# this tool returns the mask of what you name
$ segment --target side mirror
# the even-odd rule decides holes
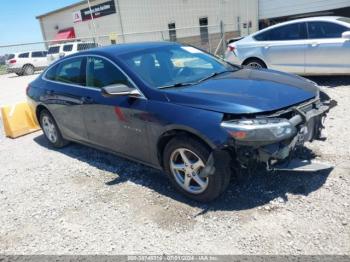
[[[103,87],[101,90],[102,95],[106,97],[117,96],[121,96],[140,97],[141,95],[141,93],[135,88],[130,87],[124,84],[114,84],[116,85],[111,85]]]
[[[342,33],[342,38],[348,40],[350,40],[350,31],[347,31]]]

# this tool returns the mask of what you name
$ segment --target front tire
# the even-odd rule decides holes
[[[200,202],[208,202],[213,200],[223,193],[229,184],[231,173],[229,166],[222,168],[218,168],[214,162],[215,172],[207,177],[202,177],[199,175],[205,166],[211,152],[211,149],[203,143],[198,140],[188,137],[175,137],[167,144],[164,150],[163,158],[164,168],[175,188],[187,197]]]
[[[44,134],[48,141],[50,145],[56,148],[61,148],[67,145],[69,142],[63,138],[59,129],[54,119],[50,113],[46,110],[42,110],[40,114],[40,125],[44,133]]]

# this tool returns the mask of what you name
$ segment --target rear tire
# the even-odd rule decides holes
[[[67,145],[70,142],[63,138],[54,118],[52,116],[47,110],[42,110],[40,114],[40,125],[44,133],[44,134],[48,141],[50,145],[56,148],[61,148]]]
[[[267,67],[266,65],[262,60],[253,58],[254,59],[249,59],[246,61],[244,63],[245,66],[250,68],[259,70],[260,69],[266,69]]]
[[[23,68],[23,75],[30,75],[34,74],[35,70],[34,66],[30,65],[25,65]]]
[[[173,138],[165,147],[163,157],[164,168],[175,188],[187,197],[200,202],[208,202],[215,199],[226,190],[230,180],[231,175],[231,171],[228,164],[222,167],[220,167],[214,163],[215,169],[215,173],[205,178],[198,176],[201,170],[204,168],[211,153],[211,149],[206,145],[200,141],[189,137],[182,136]]]

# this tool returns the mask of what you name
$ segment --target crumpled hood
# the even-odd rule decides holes
[[[243,69],[230,73],[226,73],[195,85],[186,87],[163,90],[169,101],[179,104],[218,112],[236,114],[246,114],[273,111],[294,105],[310,99],[317,95],[318,88],[315,84],[300,77],[272,70],[262,70]]]

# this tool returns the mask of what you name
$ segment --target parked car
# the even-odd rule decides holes
[[[9,55],[6,61],[7,72],[10,73],[15,73],[19,76],[26,75],[30,75],[34,73],[35,71],[39,71],[45,69],[48,65],[46,57],[47,53],[47,51],[30,51],[32,52],[27,52],[12,54]]]
[[[8,55],[3,55],[1,56],[0,57],[0,65],[5,65],[6,64],[7,56]]]
[[[299,19],[269,27],[232,44],[228,46],[225,56],[226,60],[232,63],[258,68],[268,68],[303,75],[341,75],[350,74],[350,18],[340,17],[315,17],[313,18]]]
[[[99,46],[93,42],[67,42],[69,43],[64,43],[56,44],[49,46],[47,59],[49,64],[50,63],[51,63],[59,59],[59,58],[85,50]]]
[[[284,161],[293,157],[294,149],[305,142],[320,138],[324,119],[331,106],[321,101],[319,89],[315,83],[300,77],[275,71],[249,69],[232,65],[193,47],[167,42],[150,42],[144,43],[123,44],[84,51],[58,60],[29,85],[27,92],[29,104],[51,146],[60,147],[66,146],[69,140],[111,152],[153,167],[165,170],[175,187],[187,196],[198,201],[209,201],[216,198],[227,188],[232,174],[241,168],[252,168],[262,164],[271,170]]]

